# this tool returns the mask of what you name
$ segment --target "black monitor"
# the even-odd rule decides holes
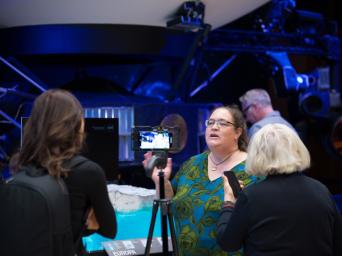
[[[104,169],[107,181],[113,181],[117,179],[118,173],[118,151],[119,143],[118,122],[118,118],[85,118],[86,144],[81,154],[92,160],[98,164]],[[23,128],[28,118],[26,117],[22,117],[21,124]],[[22,128],[21,139],[22,144],[23,133],[23,129]]]
[[[119,143],[118,122],[118,118],[86,118],[85,121],[86,141],[86,145],[83,151],[83,155],[87,157],[100,165],[104,169],[107,181],[113,181],[117,179],[118,173],[118,151]]]

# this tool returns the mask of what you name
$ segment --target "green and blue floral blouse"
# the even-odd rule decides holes
[[[172,207],[180,256],[204,256],[208,255],[213,256],[235,256],[242,255],[242,252],[229,253],[222,251],[216,241],[216,236],[217,222],[224,197],[223,179],[220,177],[210,182],[208,175],[208,151],[192,157],[182,165],[180,169],[171,183],[175,193],[172,203]],[[258,178],[245,174],[245,162],[242,162],[231,169],[236,175],[239,180],[243,181],[244,185],[247,186],[258,181]]]

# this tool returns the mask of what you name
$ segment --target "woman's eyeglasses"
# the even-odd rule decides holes
[[[215,125],[216,123],[218,127],[226,127],[233,126],[235,125],[231,122],[227,121],[223,119],[219,119],[217,120],[213,119],[209,119],[205,121],[205,122],[206,127],[211,127]]]

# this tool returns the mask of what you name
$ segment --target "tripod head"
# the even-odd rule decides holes
[[[162,170],[166,167],[167,163],[167,160],[168,156],[167,151],[152,151],[152,156],[147,165],[145,169],[146,176],[150,177],[151,179],[154,168],[156,167],[160,170]]]
[[[159,196],[160,200],[165,198],[164,179],[164,173],[163,169],[166,167],[167,163],[167,158],[168,156],[167,151],[152,151],[152,156],[148,163],[146,167],[145,172],[148,177],[152,177],[152,174],[155,167],[159,169],[158,177],[159,175]]]

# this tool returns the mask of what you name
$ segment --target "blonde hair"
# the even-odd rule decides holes
[[[310,165],[310,155],[307,149],[297,134],[290,128],[282,124],[268,124],[263,127],[254,135],[252,137],[247,151],[248,155],[246,163],[246,172],[251,175],[262,176],[266,176],[270,174],[287,174],[307,169]]]

